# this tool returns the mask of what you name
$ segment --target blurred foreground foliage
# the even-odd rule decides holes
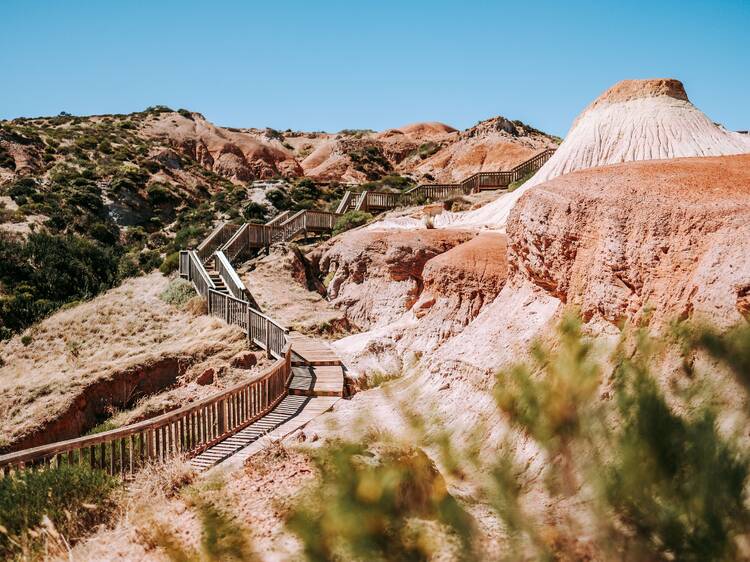
[[[318,475],[296,496],[293,507],[280,511],[288,531],[297,537],[303,558],[314,561],[363,560],[590,560],[663,561],[748,560],[750,517],[746,500],[750,462],[742,434],[719,422],[725,413],[699,380],[733,374],[742,388],[750,378],[750,324],[723,333],[704,327],[677,325],[668,341],[635,329],[626,331],[612,352],[583,334],[577,317],[564,318],[553,345],[534,344],[528,360],[498,372],[493,396],[495,408],[458,435],[438,418],[415,414],[413,404],[397,402],[409,428],[402,437],[384,432],[369,419],[343,433],[348,436],[306,449]],[[191,501],[203,528],[200,548],[186,548],[170,530],[159,530],[156,542],[174,560],[253,560],[252,532],[231,514],[231,500],[207,489]],[[697,389],[666,394],[662,384],[664,350],[682,350],[684,380]],[[502,436],[497,438],[498,420],[505,420]],[[383,384],[385,390],[403,382],[396,380]]]

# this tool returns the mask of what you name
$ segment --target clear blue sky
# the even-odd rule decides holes
[[[337,131],[343,128],[387,128],[415,121],[438,120],[463,128],[497,114],[524,121],[549,132],[563,136],[580,110],[603,90],[622,78],[675,76],[684,82],[691,100],[714,120],[734,129],[750,129],[750,0],[573,2],[388,1],[232,1],[0,0],[0,118],[47,115],[67,111],[75,114],[124,113],[159,104],[198,111],[220,125]]]

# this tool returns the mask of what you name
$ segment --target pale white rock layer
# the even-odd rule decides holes
[[[520,197],[533,187],[558,176],[578,170],[631,161],[742,154],[750,152],[750,135],[729,131],[713,122],[689,101],[663,95],[596,105],[586,110],[576,119],[567,137],[547,163],[519,189],[475,211],[459,214],[449,213],[436,219],[435,226],[472,226],[504,229],[511,210]]]

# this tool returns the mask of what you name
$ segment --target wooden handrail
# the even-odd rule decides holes
[[[196,249],[197,254],[204,263],[210,258],[213,253],[228,241],[236,232],[240,226],[221,221],[217,226],[201,243]]]
[[[239,299],[248,300],[248,292],[244,284],[232,266],[226,255],[221,250],[217,250],[214,254],[214,268],[219,274],[224,281],[228,289],[233,296]]]
[[[230,260],[236,259],[242,252],[245,248],[244,244],[243,244],[249,224],[247,222],[241,226],[227,242],[219,248]]]
[[[180,276],[192,282],[199,294],[205,298],[208,298],[208,291],[216,288],[213,282],[207,272],[202,261],[195,250],[180,251],[179,268]]]
[[[288,217],[290,213],[290,211],[286,210],[281,213],[266,223],[266,226],[272,226],[277,225],[285,221]]]
[[[240,383],[206,398],[153,418],[101,433],[44,445],[0,456],[0,474],[6,475],[12,470],[24,469],[28,465],[35,466],[58,467],[63,464],[81,464],[85,462],[95,468],[101,468],[112,474],[132,474],[139,464],[154,459],[162,460],[178,454],[196,455],[263,416],[273,409],[287,393],[286,385],[291,371],[291,347],[287,344],[278,360],[263,371],[260,377],[252,381]]]
[[[352,191],[347,190],[341,200],[336,210],[336,214],[343,214],[348,211],[351,204],[351,201],[354,195]]]

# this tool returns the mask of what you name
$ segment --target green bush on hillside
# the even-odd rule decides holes
[[[249,222],[262,224],[266,222],[268,218],[269,210],[267,206],[250,200],[242,209],[242,216]]]
[[[191,299],[197,295],[191,282],[181,278],[173,280],[165,290],[161,293],[160,298],[167,303],[177,306],[181,306],[188,302]]]
[[[7,559],[14,557],[35,558],[42,554],[45,536],[39,529],[50,526],[69,541],[108,519],[114,506],[113,494],[118,486],[118,480],[99,470],[95,470],[86,466],[64,465],[55,470],[25,471],[12,477],[0,478],[0,557]]]
[[[113,286],[118,280],[118,256],[112,249],[74,235],[62,236],[33,232],[26,241],[0,235],[0,282],[6,289],[6,294],[0,297],[0,326],[3,337],[8,337],[14,332],[22,330],[67,302],[91,297]]]
[[[159,267],[160,272],[165,275],[169,275],[171,273],[175,271],[179,268],[179,252],[173,252],[167,255]]]
[[[16,167],[14,158],[11,155],[1,144],[0,147],[0,168],[4,168],[12,170],[15,170]]]
[[[336,235],[356,227],[361,226],[372,220],[373,216],[369,213],[361,211],[350,211],[338,218],[334,226],[333,235]]]

